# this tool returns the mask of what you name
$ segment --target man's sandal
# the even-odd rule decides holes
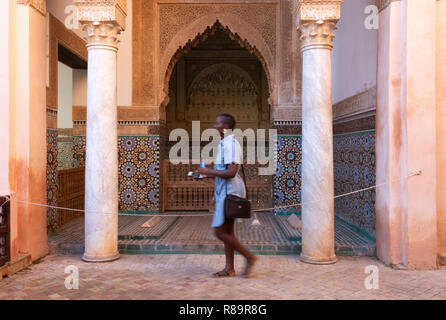
[[[217,278],[224,277],[232,277],[236,275],[235,271],[228,271],[225,269],[222,270],[213,274],[213,277]]]

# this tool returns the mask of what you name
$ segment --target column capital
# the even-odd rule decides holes
[[[32,7],[42,14],[42,15],[46,15],[46,0],[17,0],[17,4],[26,5],[28,5]]]
[[[315,47],[331,49],[334,36],[334,30],[336,30],[336,24],[341,16],[341,5],[344,0],[300,0],[297,7],[297,17],[300,34],[301,45],[302,51]]]
[[[323,48],[331,50],[333,46],[332,41],[335,36],[333,31],[337,29],[336,25],[336,21],[321,21],[301,21],[300,30],[301,50],[304,51],[309,49],[318,48]]]
[[[89,47],[96,45],[105,45],[117,49],[118,37],[121,31],[125,30],[126,8],[126,0],[75,0],[75,3],[78,8],[78,16],[79,22],[83,25],[83,29],[87,31],[86,39]]]
[[[118,36],[122,30],[120,26],[112,22],[83,22],[83,28],[87,33],[85,38],[87,42],[87,49],[94,46],[109,47],[110,49],[117,50],[117,46],[119,41]]]

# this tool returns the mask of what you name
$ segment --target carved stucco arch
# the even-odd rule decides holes
[[[257,90],[257,94],[261,93],[260,92],[260,89],[252,78],[250,74],[240,67],[234,64],[230,63],[218,63],[207,67],[198,73],[194,78],[189,86],[187,91],[189,92],[190,88],[192,88],[196,83],[200,81],[205,77],[210,74],[221,68],[225,68],[230,71],[235,73],[241,77],[249,81]]]
[[[270,102],[275,101],[275,70],[274,57],[262,36],[255,28],[235,15],[229,14],[211,14],[200,18],[188,25],[180,32],[175,35],[160,58],[159,81],[159,93],[158,97],[162,107],[167,106],[169,100],[168,93],[168,86],[172,71],[177,61],[195,45],[206,39],[216,24],[220,23],[230,37],[237,40],[241,46],[255,54],[262,64],[267,77],[270,96]]]
[[[261,93],[261,84],[256,82],[250,74],[242,68],[232,63],[218,63],[209,66],[199,72],[192,80],[186,90],[187,94],[182,118],[177,120],[191,119],[190,114],[197,116],[198,108],[203,107],[203,103],[209,102],[210,90],[216,94],[211,99],[212,102],[217,102],[223,99],[228,105],[235,100],[241,103],[236,112],[234,109],[225,109],[225,111],[221,111],[211,108],[209,110],[208,116],[210,115],[213,122],[216,115],[222,112],[229,112],[235,116],[241,116],[245,121],[254,122],[246,116],[248,114],[253,115],[255,111],[257,116],[262,116]],[[221,89],[221,85],[230,87],[235,90],[239,89],[243,94],[244,98],[240,100],[237,95],[231,97],[228,92],[222,94],[225,98],[221,97],[215,90]],[[249,106],[245,104],[243,99],[248,97],[254,98],[254,105]],[[168,105],[166,109],[166,113],[171,108],[170,112],[176,112],[175,106]],[[206,117],[201,117],[194,120],[199,120],[207,123]],[[257,120],[251,125],[256,127],[261,124]],[[190,130],[189,126],[186,130]]]

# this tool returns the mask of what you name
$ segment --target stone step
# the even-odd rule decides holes
[[[224,248],[223,244],[170,244],[148,243],[144,240],[118,240],[118,250],[122,254],[224,254]],[[275,255],[300,254],[301,250],[301,242],[297,242],[287,245],[264,244],[262,245],[244,244],[252,253],[259,255]],[[337,244],[335,246],[335,254],[342,256],[375,256],[375,246],[370,245],[368,246],[355,247]],[[50,246],[51,253],[64,254],[84,254],[84,244],[73,244],[64,243]]]

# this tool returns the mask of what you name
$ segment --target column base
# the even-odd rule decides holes
[[[336,256],[336,255],[326,258],[312,257],[311,257],[301,254],[300,257],[300,261],[305,262],[303,263],[322,265],[333,264],[337,262],[338,260]]]
[[[85,262],[97,263],[106,262],[111,262],[116,260],[120,258],[120,256],[119,252],[116,253],[110,256],[102,257],[98,257],[88,256],[84,254],[81,259]]]

